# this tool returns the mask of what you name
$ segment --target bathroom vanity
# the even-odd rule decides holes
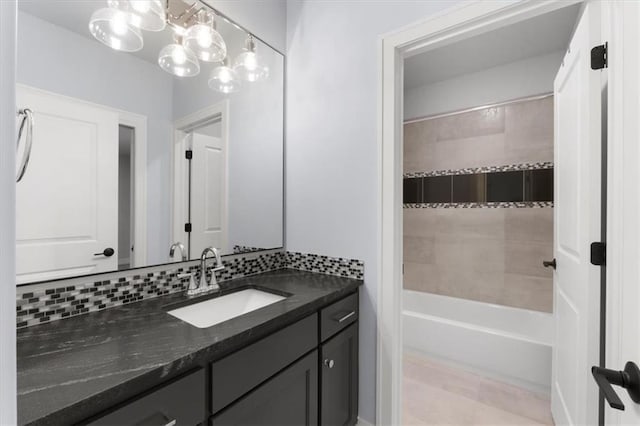
[[[221,292],[189,299],[183,293],[150,299],[35,327],[29,327],[18,332],[18,366],[19,420],[21,424],[154,425],[240,425],[255,424],[304,425],[350,425],[356,423],[358,408],[358,290],[362,280],[285,269],[221,283]],[[169,310],[245,289],[254,289],[283,296],[283,300],[207,328],[198,328],[168,314]]]

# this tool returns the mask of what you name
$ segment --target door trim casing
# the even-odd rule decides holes
[[[142,115],[120,110],[116,110],[119,115],[119,124],[129,127],[134,128],[134,143],[133,147],[134,167],[134,221],[134,248],[131,268],[134,268],[147,266],[147,117]]]
[[[173,203],[171,210],[172,217],[171,221],[172,225],[171,242],[181,241],[185,246],[188,237],[184,227],[184,217],[187,217],[189,199],[188,194],[189,189],[188,172],[184,159],[184,154],[187,147],[184,141],[188,131],[212,120],[219,116],[221,120],[221,139],[228,152],[229,130],[229,100],[226,99],[213,105],[206,107],[174,121],[173,125],[172,156],[172,176],[171,199]],[[225,179],[227,202],[225,208],[223,222],[228,236],[229,205],[228,201],[229,163],[229,152],[225,156]]]
[[[450,8],[419,22],[378,37],[378,121],[377,125],[379,193],[380,201],[378,212],[379,231],[377,236],[378,242],[377,321],[376,424],[401,425],[402,337],[401,300],[402,294],[402,193],[403,147],[402,134],[403,112],[403,59],[408,57],[508,25],[578,3],[583,0],[524,0],[516,3],[474,1]]]

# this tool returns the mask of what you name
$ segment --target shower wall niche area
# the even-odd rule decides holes
[[[409,121],[404,126],[404,289],[542,312],[552,312],[553,298],[552,271],[543,267],[542,262],[553,257],[553,96],[546,95],[502,103],[498,105]]]

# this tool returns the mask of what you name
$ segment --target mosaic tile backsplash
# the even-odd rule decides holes
[[[199,260],[185,263],[155,267],[91,276],[86,281],[76,278],[51,282],[50,285],[22,286],[17,288],[17,329],[80,315],[142,300],[187,290],[190,273],[198,274]],[[264,254],[250,254],[222,259],[225,269],[215,273],[219,282],[225,281],[274,270],[289,268],[359,279],[364,278],[364,265],[362,261],[299,253],[277,251]],[[108,275],[110,279],[100,279]]]

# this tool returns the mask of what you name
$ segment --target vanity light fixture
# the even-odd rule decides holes
[[[116,50],[128,52],[135,52],[141,50],[144,44],[141,30],[152,31],[163,31],[168,25],[173,32],[175,42],[166,46],[159,51],[158,64],[163,70],[180,77],[190,77],[198,75],[200,71],[199,59],[206,62],[221,62],[211,73],[208,82],[209,88],[225,93],[238,92],[242,80],[253,82],[266,78],[269,72],[268,67],[262,64],[256,53],[256,44],[253,36],[248,33],[243,51],[235,60],[232,68],[229,64],[226,42],[216,28],[216,17],[219,13],[198,1],[186,6],[181,0],[177,3],[171,3],[179,0],[107,0],[108,7],[95,11],[90,18],[89,27],[91,34],[102,43]],[[229,21],[234,26],[240,28]]]
[[[239,90],[241,84],[237,74],[229,65],[229,61],[226,57],[222,64],[215,68],[211,73],[208,82],[209,87],[212,89],[226,94],[235,92]]]
[[[236,59],[234,63],[234,69],[241,79],[251,82],[255,82],[263,79],[267,77],[269,72],[268,67],[262,64],[256,53],[256,45],[252,35],[248,35],[245,44],[244,51]]]
[[[189,27],[184,34],[184,45],[195,53],[199,59],[208,62],[220,62],[226,57],[227,51],[226,44],[221,35],[216,31],[215,26],[214,15],[206,10],[202,9],[197,13],[197,23]]]
[[[158,63],[163,70],[180,77],[189,77],[196,76],[200,71],[200,66],[195,53],[185,46],[181,36],[175,35],[174,37],[175,43],[166,46],[159,52]]]
[[[143,46],[143,40],[142,35],[139,29],[131,25],[130,20],[130,14],[120,9],[113,7],[107,7],[95,11],[90,18],[89,29],[92,35],[98,40],[104,44],[116,50],[128,52],[133,52],[141,50]]]

